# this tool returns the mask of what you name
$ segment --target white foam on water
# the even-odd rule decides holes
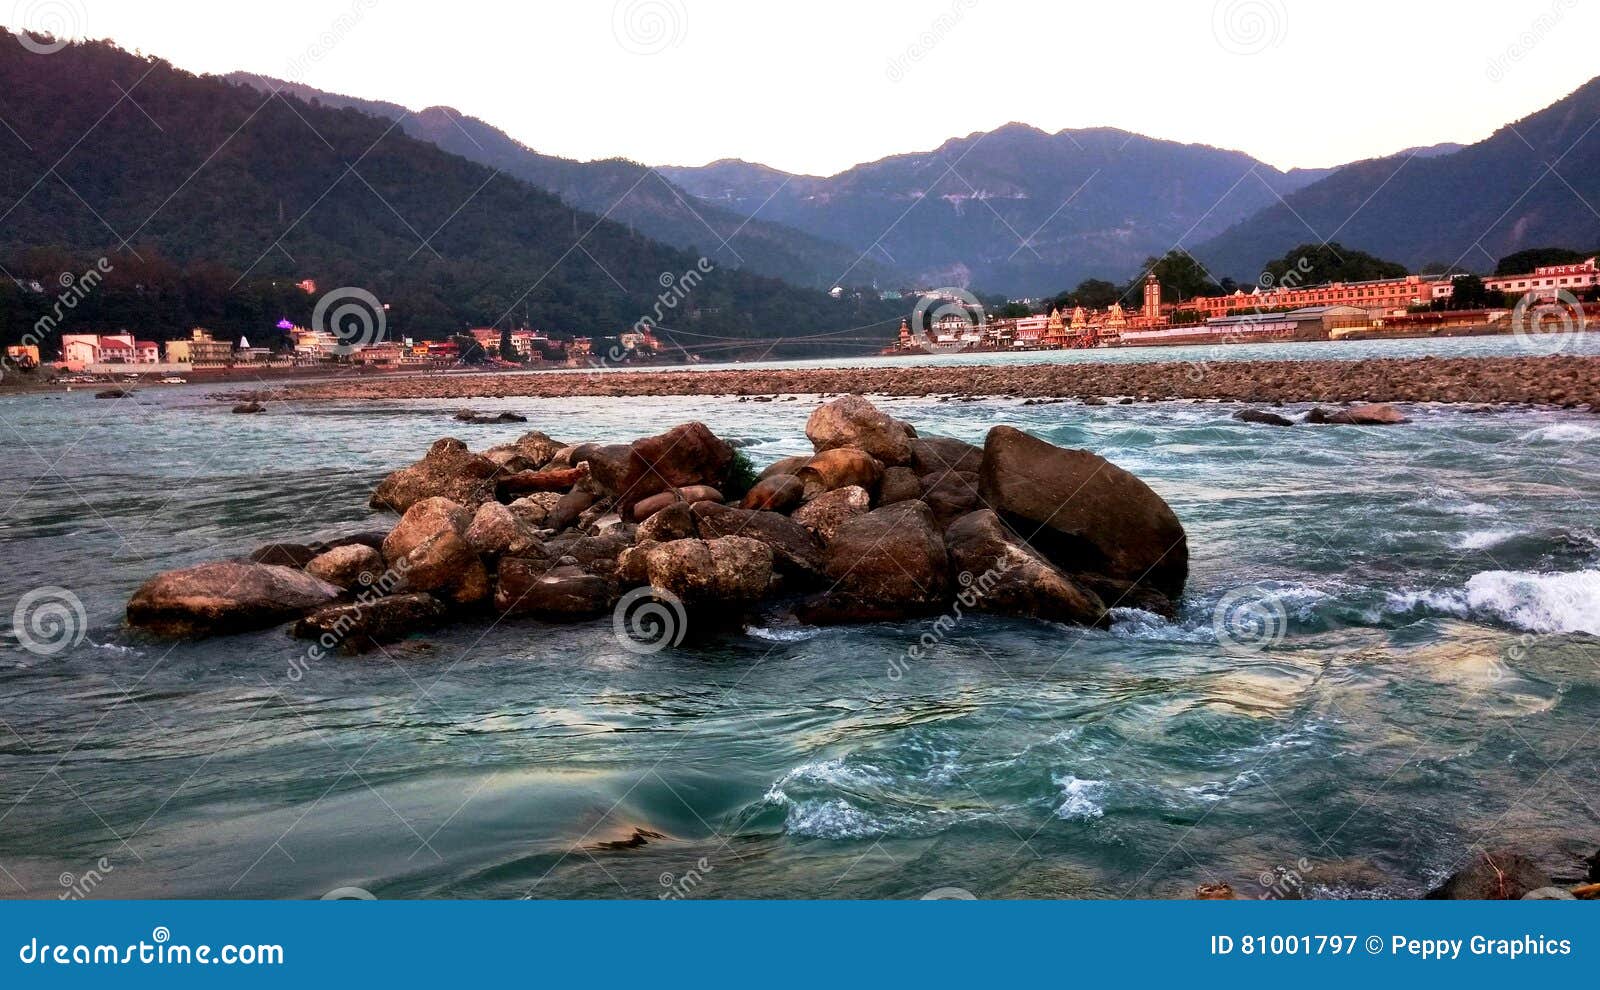
[[[1452,544],[1458,549],[1476,550],[1491,547],[1504,542],[1518,535],[1520,531],[1512,529],[1487,529],[1470,531],[1457,537]]]
[[[1489,619],[1532,633],[1586,633],[1600,636],[1600,570],[1550,573],[1493,570],[1476,573],[1459,589],[1390,592],[1387,596],[1385,609],[1397,614],[1423,609],[1454,616]]]
[[[748,626],[744,631],[749,636],[769,642],[784,643],[803,642],[819,636],[823,630],[816,627],[774,627]]]
[[[1063,802],[1056,810],[1056,816],[1064,820],[1091,821],[1104,816],[1104,802],[1108,786],[1105,781],[1078,778],[1070,773],[1054,778],[1054,782],[1061,790]]]
[[[1600,571],[1592,570],[1562,573],[1535,573],[1497,570],[1481,572],[1470,577],[1465,588],[1467,604],[1475,612],[1488,613],[1517,628],[1536,633],[1586,633],[1600,636]]]
[[[1522,439],[1527,440],[1545,440],[1557,442],[1579,442],[1600,439],[1600,430],[1590,426],[1574,423],[1556,423],[1534,430]]]

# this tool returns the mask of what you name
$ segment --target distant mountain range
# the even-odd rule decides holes
[[[557,194],[570,205],[631,227],[648,237],[707,257],[720,267],[739,268],[815,288],[829,289],[848,271],[848,284],[892,288],[906,281],[906,274],[873,259],[858,263],[860,252],[760,217],[756,218],[701,201],[674,185],[660,171],[623,158],[583,162],[542,154],[520,143],[498,128],[446,106],[413,111],[396,104],[345,96],[255,74],[236,72],[224,78],[265,92],[281,91],[324,106],[353,108],[387,120],[398,120],[404,133]]]
[[[1552,246],[1582,247],[1600,242],[1600,79],[1596,78],[1553,105],[1501,128],[1483,141],[1439,154],[1432,149],[1346,165],[1321,181],[1302,187],[1210,240],[1188,239],[1192,252],[1216,274],[1253,281],[1263,262],[1300,243],[1334,240],[1417,269],[1425,265],[1457,264],[1474,271],[1492,271],[1497,259],[1523,249]]]
[[[828,294],[718,265],[688,286],[682,274],[698,269],[699,257],[565,203],[549,192],[411,137],[378,116],[301,101],[178,70],[162,60],[126,52],[107,42],[74,43],[47,56],[30,52],[0,29],[0,206],[0,239],[10,264],[25,265],[31,248],[132,265],[132,251],[149,270],[182,268],[191,281],[205,277],[224,293],[238,278],[315,279],[324,287],[355,286],[376,294],[388,307],[392,332],[437,337],[468,326],[527,321],[538,328],[595,335],[618,333],[652,312],[681,339],[739,354],[740,341],[858,328],[887,337],[904,307],[872,296]],[[159,296],[180,281],[149,285],[152,315],[163,311]],[[660,301],[668,285],[679,290],[665,307]],[[252,314],[269,327],[276,313]],[[152,332],[171,323],[152,317]]]
[[[1184,242],[1212,237],[1285,195],[1325,177],[1330,170],[1281,171],[1240,152],[1160,140],[1109,128],[1065,130],[1052,134],[1014,122],[998,129],[949,140],[933,151],[892,156],[824,178],[786,173],[758,164],[727,160],[700,167],[661,167],[658,171],[700,198],[747,216],[755,213],[852,248],[908,272],[921,285],[961,284],[1015,296],[1040,295],[1091,276],[1126,277],[1150,255],[1159,255]]]

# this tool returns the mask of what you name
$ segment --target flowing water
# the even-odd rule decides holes
[[[448,433],[483,448],[535,427],[565,439],[623,440],[698,417],[761,463],[806,450],[802,427],[814,400],[747,403],[708,398],[478,401],[477,408],[526,413],[527,427],[452,424],[453,403],[274,403],[263,416],[236,416],[191,385],[98,403],[85,392],[0,399],[7,453],[0,461],[0,604],[81,601],[83,638],[0,625],[0,890],[11,896],[314,897],[354,887],[381,897],[917,897],[952,887],[982,897],[1184,896],[1200,881],[1229,880],[1246,895],[1278,894],[1283,873],[1319,876],[1317,893],[1406,897],[1421,892],[1478,843],[1522,845],[1558,871],[1600,846],[1600,667],[1600,416],[1524,409],[1485,414],[1414,406],[1412,424],[1385,428],[1245,426],[1225,403],[1116,406],[891,400],[883,407],[927,431],[977,441],[998,422],[1100,453],[1146,479],[1186,524],[1194,566],[1179,622],[1126,610],[1109,632],[967,615],[914,662],[904,658],[929,621],[814,630],[766,613],[745,626],[647,656],[623,649],[607,620],[558,627],[531,620],[473,621],[365,656],[315,661],[281,629],[192,643],[160,643],[124,628],[122,605],[151,573],[246,551],[269,539],[308,539],[389,524],[365,505],[374,482]]]

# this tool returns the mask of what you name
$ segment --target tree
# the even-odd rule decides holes
[[[1504,292],[1487,290],[1480,276],[1472,274],[1457,275],[1452,281],[1452,293],[1448,300],[1441,300],[1449,310],[1462,310],[1504,307],[1506,301]]]
[[[1296,288],[1335,282],[1352,282],[1403,277],[1409,273],[1407,267],[1361,251],[1348,248],[1337,242],[1325,244],[1302,244],[1292,249],[1280,258],[1268,262],[1263,268],[1262,283],[1274,287]]]
[[[453,338],[458,348],[459,360],[466,364],[483,364],[487,359],[487,353],[480,343],[469,334],[457,334]]]
[[[1087,309],[1103,309],[1109,306],[1121,296],[1122,290],[1112,282],[1098,279],[1087,279],[1079,283],[1076,289],[1057,295],[1051,302],[1051,307],[1058,309],[1070,309],[1077,306],[1082,306]]]
[[[1162,302],[1174,303],[1200,296],[1213,296],[1222,294],[1221,286],[1214,281],[1204,267],[1183,249],[1175,249],[1160,258],[1151,257],[1146,259],[1145,270],[1155,274],[1160,285]],[[1142,301],[1143,276],[1132,281],[1121,294],[1121,298],[1137,303]]]
[[[1501,258],[1497,263],[1494,274],[1499,275],[1514,275],[1530,273],[1537,267],[1578,263],[1595,256],[1596,252],[1592,251],[1587,253],[1562,247],[1543,247],[1522,250]]]
[[[519,359],[512,341],[510,325],[502,329],[499,345],[499,356],[506,361],[515,362]]]

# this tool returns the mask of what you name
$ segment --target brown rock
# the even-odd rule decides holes
[[[547,515],[546,528],[561,530],[573,524],[585,512],[601,500],[601,496],[589,489],[580,486],[560,497]]]
[[[733,448],[714,434],[701,422],[689,422],[675,427],[662,434],[637,440],[631,446],[626,477],[617,489],[619,510],[625,513],[638,501],[668,489],[702,485],[718,489],[725,485],[734,456]]]
[[[335,586],[347,590],[357,586],[368,587],[378,580],[385,570],[384,557],[376,550],[363,544],[350,544],[331,549],[310,561],[305,568],[306,573]]]
[[[316,639],[323,648],[349,654],[367,652],[380,644],[401,639],[414,632],[434,626],[443,621],[447,611],[443,603],[431,595],[422,592],[374,598],[370,600],[329,606],[316,610],[298,620],[291,631],[296,638]]]
[[[1189,570],[1185,531],[1168,505],[1140,479],[1091,452],[1060,448],[1008,426],[997,426],[987,434],[978,492],[986,506],[997,511],[1012,530],[1025,536],[1032,547],[1065,572],[1087,571],[1144,584],[1176,600],[1181,594]]]
[[[515,516],[525,525],[534,530],[549,528],[548,523],[551,515],[562,498],[558,493],[544,492],[526,496],[513,501],[508,507]]]
[[[479,555],[492,559],[507,554],[520,556],[540,543],[536,534],[507,506],[498,502],[487,502],[478,508],[464,534],[467,544]]]
[[[258,548],[250,554],[248,559],[252,562],[269,564],[304,569],[318,554],[318,550],[308,545],[292,543],[269,543]]]
[[[1517,900],[1532,891],[1552,885],[1549,876],[1528,857],[1510,850],[1497,849],[1477,853],[1468,864],[1456,872],[1440,886],[1427,894],[1427,899],[1468,900]]]
[[[919,479],[923,490],[922,500],[928,504],[940,526],[947,526],[956,519],[983,506],[978,490],[979,477],[976,473],[947,469],[939,469]]]
[[[703,501],[721,502],[723,497],[720,491],[707,485],[691,485],[672,490],[664,491],[637,501],[632,508],[632,516],[635,520],[642,521],[648,518],[656,512],[676,502],[686,502],[691,503]]]
[[[513,453],[521,460],[522,468],[535,470],[545,467],[565,446],[542,432],[536,430],[525,433],[512,443],[495,447],[485,452],[486,456],[501,452]]]
[[[762,478],[747,492],[741,503],[741,507],[746,509],[785,512],[797,505],[803,497],[804,484],[793,474],[772,474]]]
[[[686,539],[655,545],[646,554],[646,568],[649,582],[657,591],[673,594],[687,606],[754,602],[764,595],[772,579],[773,553],[767,545],[757,540],[743,537],[724,537],[708,540]]]
[[[695,518],[688,502],[676,501],[657,511],[638,526],[637,539],[641,542],[664,542],[696,536]]]
[[[1243,409],[1234,413],[1232,418],[1245,422],[1268,425],[1285,426],[1293,426],[1295,422],[1279,414],[1257,409]]]
[[[912,467],[919,477],[953,471],[976,473],[981,463],[982,449],[972,444],[954,438],[937,435],[929,435],[912,441]]]
[[[879,487],[878,501],[881,506],[920,498],[922,493],[921,483],[917,475],[909,466],[894,466],[886,468]]]
[[[468,604],[486,598],[489,592],[488,573],[483,563],[464,536],[472,518],[463,506],[441,497],[431,497],[414,503],[384,542],[383,555],[392,568],[402,574],[404,590],[414,592],[435,592],[438,596],[456,604]]]
[[[981,509],[955,520],[944,533],[952,570],[957,576],[956,600],[971,610],[1083,625],[1097,625],[1106,622],[1106,607],[1095,593],[1080,587],[1005,529],[998,516],[992,510]]]
[[[334,601],[341,589],[295,569],[276,565],[230,561],[219,561],[166,572],[146,581],[133,595],[126,609],[129,623],[167,637],[195,637],[240,632],[272,626]]]
[[[549,566],[543,561],[509,557],[501,560],[494,601],[495,607],[503,613],[523,613],[556,620],[580,619],[603,613],[611,607],[613,596],[612,582],[574,565]]]
[[[772,475],[781,474],[794,474],[810,460],[812,455],[800,455],[782,458],[762,471],[757,480],[764,480]]]
[[[691,506],[699,535],[707,539],[736,536],[758,540],[772,549],[776,566],[781,573],[804,583],[819,575],[823,568],[823,554],[821,545],[812,532],[792,519],[777,513],[739,509],[710,502],[699,502]]]
[[[1329,412],[1319,407],[1311,410],[1305,415],[1305,422],[1316,424],[1355,425],[1390,425],[1408,422],[1407,418],[1396,408],[1387,404],[1363,404]]]
[[[500,468],[492,460],[471,452],[458,438],[443,438],[434,443],[421,461],[388,475],[376,488],[370,500],[373,508],[387,508],[403,514],[417,502],[430,497],[442,497],[473,510],[482,503],[493,499]]]
[[[866,489],[852,485],[823,493],[800,507],[789,518],[813,532],[825,543],[833,539],[840,526],[850,519],[864,515],[871,510],[871,499]]]
[[[812,620],[843,621],[920,614],[939,607],[946,599],[948,584],[948,559],[931,510],[921,501],[908,501],[881,508],[843,522],[826,548],[826,574],[835,584],[822,598],[803,605],[801,615]]]
[[[498,491],[504,495],[515,496],[539,492],[559,492],[568,490],[583,480],[589,474],[589,467],[587,463],[569,468],[550,468],[515,472],[501,479],[498,484]]]
[[[853,485],[863,488],[870,493],[876,491],[882,478],[883,466],[879,461],[862,451],[849,448],[838,448],[818,454],[796,473],[804,487],[804,499],[810,500],[825,492]]]
[[[910,439],[904,425],[881,411],[860,395],[847,395],[818,407],[808,419],[805,432],[818,453],[841,448],[852,448],[864,451],[886,465],[908,464],[912,457]]]

